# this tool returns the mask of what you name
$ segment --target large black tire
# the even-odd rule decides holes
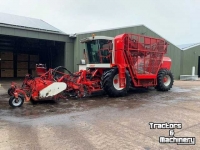
[[[19,95],[17,100],[14,96],[10,97],[9,101],[9,105],[12,107],[21,107],[23,105],[24,101],[24,97],[23,97]]]
[[[119,74],[118,73],[118,68],[113,68],[109,70],[104,72],[102,79],[102,85],[103,89],[106,93],[108,95],[111,97],[119,97],[127,95],[127,93],[130,87],[130,83],[131,81],[129,72],[126,69],[126,87],[122,89],[118,87],[118,83],[115,84],[114,81],[114,79],[118,78]]]
[[[9,96],[13,96],[14,94],[14,89],[10,88],[8,90],[8,94]]]
[[[174,79],[173,75],[170,70],[165,69],[161,69],[158,73],[157,78],[157,84],[156,89],[159,91],[167,91],[171,89],[173,85],[174,81]]]

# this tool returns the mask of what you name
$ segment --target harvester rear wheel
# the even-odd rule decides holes
[[[157,80],[157,84],[156,89],[159,91],[167,91],[171,89],[173,85],[174,79],[173,75],[170,70],[165,69],[161,69],[158,73]]]
[[[131,80],[130,77],[130,75],[128,71],[126,69],[126,87],[124,88],[120,88],[119,85],[119,75],[118,70],[117,68],[113,68],[109,70],[105,72],[104,71],[102,82],[102,86],[104,91],[111,97],[116,97],[125,96],[127,93],[129,89]]]

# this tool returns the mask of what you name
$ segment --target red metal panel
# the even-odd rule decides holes
[[[137,79],[155,79],[156,77],[156,75],[136,75]]]
[[[143,86],[148,84],[148,85],[152,84],[153,85],[157,84],[155,80],[156,80],[157,74],[161,66],[162,65],[164,66],[162,67],[168,67],[172,65],[170,64],[165,62],[165,60],[163,64],[162,63],[164,54],[166,53],[167,49],[167,43],[162,39],[158,38],[154,38],[141,35],[133,34],[123,34],[116,37],[115,38],[115,61],[117,65],[121,65],[125,66],[125,64],[127,64],[132,80],[136,84],[135,86],[141,85],[139,80],[142,79],[153,79],[151,83],[149,80],[146,80],[147,83],[145,84],[145,80],[142,81]],[[138,82],[135,81],[138,79]]]
[[[125,35],[126,34],[121,34],[123,35],[116,36],[115,39],[115,61],[116,65],[122,65],[126,64],[124,57],[123,58],[124,52],[124,43],[123,39]]]
[[[168,57],[163,57],[163,62],[161,66],[161,68],[167,69],[170,70],[171,66],[171,59]]]

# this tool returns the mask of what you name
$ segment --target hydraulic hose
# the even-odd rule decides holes
[[[75,77],[79,77],[79,75],[75,75],[66,68],[63,66],[59,66],[53,69],[54,74],[55,76],[56,71],[59,69],[63,69],[67,71],[71,76]]]

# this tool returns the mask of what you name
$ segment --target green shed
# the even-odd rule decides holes
[[[183,75],[192,75],[192,67],[195,67],[195,75],[199,75],[197,76],[200,77],[200,43],[196,43],[192,44],[189,44],[179,45],[179,47],[181,50],[181,67],[180,74]]]

